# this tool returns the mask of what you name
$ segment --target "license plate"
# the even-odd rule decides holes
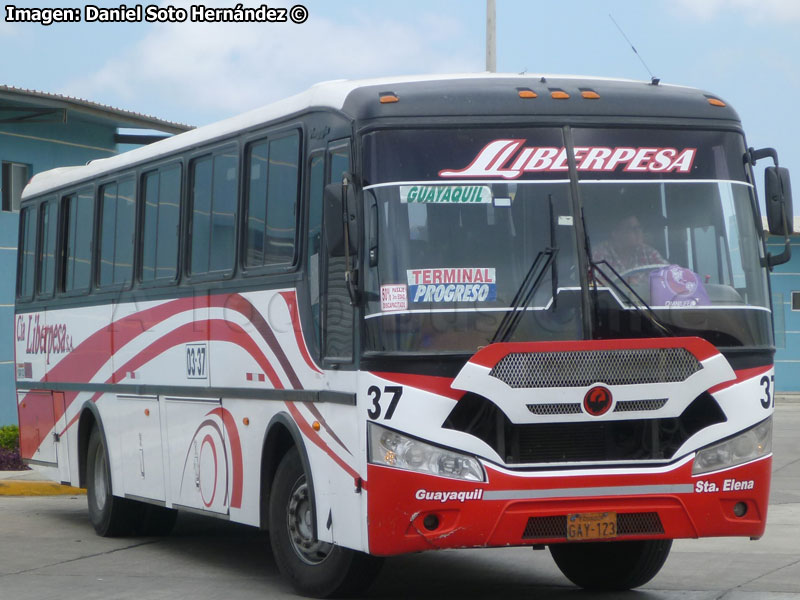
[[[603,513],[583,513],[569,514],[567,517],[567,539],[572,541],[583,540],[608,539],[617,537],[617,513],[611,512],[605,512]]]

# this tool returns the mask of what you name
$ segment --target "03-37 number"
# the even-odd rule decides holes
[[[373,385],[368,388],[367,392],[372,401],[372,405],[368,412],[369,419],[375,420],[379,419],[382,413],[382,407],[380,403],[382,395],[381,389]],[[392,396],[385,414],[384,419],[387,420],[391,419],[396,409],[403,392],[402,386],[385,386],[383,390],[384,394],[392,394]]]

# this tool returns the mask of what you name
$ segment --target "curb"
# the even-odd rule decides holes
[[[4,480],[0,482],[0,496],[47,496],[70,495],[85,495],[86,491],[82,489],[47,481]]]

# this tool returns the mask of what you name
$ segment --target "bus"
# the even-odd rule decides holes
[[[22,200],[14,332],[17,398],[23,458],[50,478],[87,489],[89,519],[100,536],[166,534],[181,509],[268,530],[275,563],[300,593],[318,597],[359,593],[374,579],[383,557],[434,549],[522,546],[548,549],[564,576],[585,589],[629,589],[647,582],[663,567],[673,539],[739,535],[757,540],[765,530],[770,485],[774,347],[768,271],[788,258],[792,208],[789,175],[773,150],[748,148],[737,113],[725,101],[704,91],[660,83],[557,76],[480,74],[327,82],[281,102],[113,157],[35,175]],[[752,167],[765,158],[765,209],[770,231],[788,239],[783,254],[768,254]]]

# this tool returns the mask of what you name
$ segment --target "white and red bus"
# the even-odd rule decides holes
[[[329,82],[285,101],[117,156],[37,175],[26,188],[22,205],[15,323],[17,396],[23,458],[55,480],[87,488],[90,520],[100,536],[167,533],[181,509],[268,529],[277,565],[301,593],[319,596],[357,592],[370,583],[383,556],[433,549],[546,545],[567,578],[586,588],[625,589],[644,584],[661,569],[674,538],[763,535],[770,484],[774,354],[768,270],[789,256],[767,254],[752,170],[757,159],[773,157],[766,178],[769,230],[789,236],[790,181],[773,150],[748,150],[737,114],[718,97],[693,89],[643,82],[561,77],[483,75]]]

